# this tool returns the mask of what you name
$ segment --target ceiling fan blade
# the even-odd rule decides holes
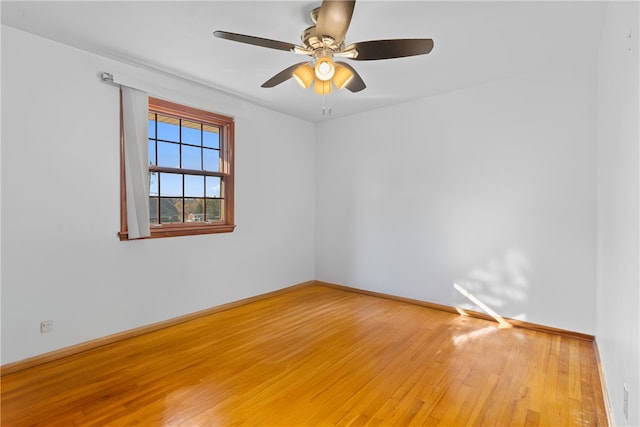
[[[354,60],[378,60],[404,57],[427,54],[433,49],[434,44],[432,39],[393,39],[391,40],[377,40],[354,43],[345,48],[344,52],[347,53],[355,50],[358,54],[350,58]]]
[[[224,39],[258,46],[285,51],[291,51],[297,46],[293,44],[275,40],[240,34],[221,31],[214,31],[214,36]]]
[[[261,87],[266,88],[270,88],[280,84],[289,79],[293,76],[293,73],[297,68],[306,63],[306,62],[301,62],[293,65],[283,70],[261,85]]]
[[[366,85],[359,74],[357,73],[355,69],[345,62],[339,61],[334,62],[343,66],[349,69],[353,73],[353,77],[351,79],[345,87],[352,92],[358,92],[366,88]]]
[[[316,22],[316,34],[321,37],[324,36],[329,36],[333,38],[336,46],[343,42],[346,34],[349,27],[355,5],[355,0],[323,0]]]

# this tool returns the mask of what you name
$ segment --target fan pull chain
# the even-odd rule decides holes
[[[330,92],[328,95],[323,93],[322,98],[322,115],[325,116],[332,116],[331,98],[330,99],[331,95]],[[327,107],[325,97],[329,96],[328,105]]]

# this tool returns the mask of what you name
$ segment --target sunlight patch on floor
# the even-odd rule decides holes
[[[496,326],[487,326],[487,327],[453,337],[452,341],[455,346],[459,346],[464,344],[472,340],[483,337],[492,333],[496,331]]]
[[[512,325],[492,309],[475,296],[458,284],[454,282],[453,287],[464,296],[475,304],[488,314],[498,322],[500,328],[508,328],[512,327]]]

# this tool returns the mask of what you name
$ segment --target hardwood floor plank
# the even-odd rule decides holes
[[[309,286],[296,289],[131,338],[2,376],[1,425],[14,426],[196,426],[325,426],[409,426],[506,426],[607,425],[594,348],[588,341],[518,328],[498,329],[494,322],[457,315],[403,302],[321,286]]]
[[[525,427],[536,427],[540,425],[540,417],[539,413],[534,411],[528,410],[525,419],[525,421],[523,425]]]
[[[499,376],[494,373],[490,373],[485,379],[484,387],[479,390],[479,393],[476,393],[477,398],[473,409],[466,424],[469,425],[475,425],[483,409],[487,407],[489,399],[491,399],[498,381]]]

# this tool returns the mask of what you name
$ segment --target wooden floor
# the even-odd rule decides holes
[[[607,424],[594,350],[591,342],[517,328],[498,329],[494,323],[399,302],[321,286],[310,286],[111,345],[2,377],[2,426],[72,426],[76,425],[119,426],[139,425],[148,426],[404,426],[415,425],[438,426],[598,426]]]

